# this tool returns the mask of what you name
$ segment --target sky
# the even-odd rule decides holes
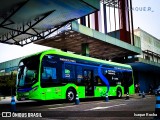
[[[160,39],[160,21],[159,23],[160,17],[160,0],[132,0],[134,10],[133,8],[133,19],[134,29],[135,29],[139,27],[150,34],[159,39]],[[143,11],[140,11],[141,10]]]
[[[160,39],[160,19],[160,9],[159,4],[160,6],[160,0],[132,0],[133,6],[132,11],[133,9],[133,19],[134,29],[138,28],[139,27],[150,34],[159,39]],[[48,47],[41,46],[39,45],[35,45],[32,43],[23,47],[22,47],[15,45],[9,45],[0,43],[0,63],[3,62],[17,58],[28,55],[32,54],[49,49],[51,49]]]

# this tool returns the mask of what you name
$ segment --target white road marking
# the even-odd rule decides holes
[[[86,111],[97,110],[110,108],[115,107],[126,105],[127,104],[121,104],[117,105],[110,106],[102,107],[97,107],[90,109],[84,110]]]
[[[67,108],[72,107],[76,107],[76,105],[71,105],[73,106],[68,106],[60,107],[52,108],[47,108],[49,109],[53,109],[51,110],[56,109]]]
[[[94,104],[100,104],[105,103],[106,104],[110,102],[106,102],[102,101],[104,102],[99,102]]]
[[[63,104],[52,104],[50,105],[41,105],[44,106],[49,106],[47,107],[51,106],[54,107],[55,106],[59,106]]]

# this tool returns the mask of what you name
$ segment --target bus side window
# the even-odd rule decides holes
[[[102,81],[99,76],[95,76],[95,79],[96,85],[102,85]]]
[[[42,84],[41,82],[42,87],[46,87],[51,86],[55,83],[58,83],[59,81],[57,78],[57,66],[56,62],[53,58],[55,57],[47,55],[43,57],[41,69],[41,80]]]
[[[79,84],[84,84],[84,81],[82,73],[82,66],[78,65],[76,67],[76,74],[77,78],[76,76],[77,82]]]
[[[96,69],[98,68],[94,69],[94,85],[106,86],[105,85],[105,84],[101,78],[99,77],[98,73],[98,69]],[[104,72],[102,68],[102,74]]]
[[[42,74],[42,78],[43,82],[50,82],[54,79],[57,79],[56,74],[56,68],[46,67],[45,66]]]
[[[75,65],[65,63],[67,64],[64,65],[64,69],[63,78],[68,80],[69,81],[75,82]]]
[[[98,75],[98,69],[96,67],[94,70],[94,85],[102,85],[102,82],[99,76]]]
[[[70,73],[71,73],[69,69],[65,69],[65,78],[70,78]]]

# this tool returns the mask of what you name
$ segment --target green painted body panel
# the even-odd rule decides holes
[[[94,90],[94,96],[97,97],[101,97],[105,96],[107,88],[108,87],[102,86],[96,86]]]
[[[85,86],[79,86],[75,87],[78,88],[76,90],[78,94],[78,97],[81,98],[85,98]]]
[[[41,75],[39,74],[38,78],[38,82],[34,85],[33,84],[32,89],[37,86],[38,87],[35,91],[31,90],[30,92],[17,93],[17,99],[20,98],[24,97],[28,99],[43,100],[51,100],[66,99],[66,93],[67,89],[71,87],[72,88],[76,90],[76,93],[78,93],[79,98],[86,98],[85,91],[85,86],[78,86],[72,83],[69,83],[63,86],[50,87],[46,88],[41,88],[40,83],[40,79]],[[41,53],[37,53],[36,55],[41,54],[40,57],[40,63],[39,70],[41,74],[41,66],[42,58],[47,54],[54,54],[64,56],[68,56],[68,57],[80,59],[89,61],[96,62],[100,64],[105,64],[123,67],[123,68],[132,69],[131,66],[125,64],[121,64],[113,62],[106,61],[94,58],[83,56],[78,55],[70,53],[68,53],[58,50],[49,50]],[[94,89],[94,97],[104,97],[106,94],[107,87],[105,86],[95,86]],[[122,96],[124,93],[124,87],[120,86],[122,85],[118,85],[114,87],[112,86],[110,86],[110,90],[109,91],[108,96],[115,96],[117,95],[117,91],[116,93],[118,87],[121,88],[122,92]],[[134,94],[134,83],[133,85],[129,87],[129,94]]]
[[[133,72],[132,74],[133,83],[129,88],[129,94],[132,94],[130,95],[135,94],[135,91],[134,80]]]
[[[101,87],[103,86],[97,86],[95,90],[95,96],[93,97],[105,97],[106,95],[107,87],[105,86]],[[120,87],[122,91],[122,94],[124,94],[124,88],[121,86],[118,85],[114,87],[110,87],[110,89],[108,93],[108,96],[117,96],[117,88]]]
[[[135,87],[133,83],[129,88],[129,94],[132,94],[130,95],[135,94]]]
[[[51,100],[66,99],[66,93],[67,89],[72,87],[73,88],[75,89],[78,94],[79,98],[86,98],[85,93],[85,86],[77,86],[74,84],[66,84],[68,85],[58,87],[57,85],[57,87],[41,88],[39,87],[37,90],[33,91],[32,90],[29,92],[23,92],[23,94],[17,93],[17,98],[24,98],[21,96],[23,96],[28,99],[41,100]],[[94,90],[94,97],[105,97],[107,88],[106,86],[96,86]],[[109,96],[116,96],[117,94],[117,89],[118,87],[121,88],[122,92],[123,95],[124,93],[124,88],[121,86],[119,85],[115,87],[110,87],[110,89],[108,95]],[[134,85],[129,88],[130,93],[128,94],[134,94],[133,89],[133,88]]]
[[[28,99],[41,100],[51,100],[66,99],[66,93],[67,89],[71,87],[75,89],[78,94],[79,98],[86,98],[85,93],[85,86],[77,86],[74,84],[66,84],[68,85],[58,87],[57,85],[57,87],[41,88],[40,87],[35,91],[33,93],[33,91],[22,93],[24,94],[17,93],[17,98],[24,98],[21,96],[23,96]],[[94,90],[94,97],[105,97],[107,88],[106,86],[96,86]],[[119,86],[114,87],[110,87],[110,89],[108,95],[109,96],[116,96],[117,94],[117,89],[118,87],[121,88],[122,92],[123,95],[124,93],[124,89],[123,87],[118,85]],[[130,92],[131,90],[130,94],[135,94],[133,93],[131,88],[132,88],[134,87],[130,87]]]
[[[108,96],[117,96],[117,89],[120,88],[122,92],[122,96],[124,93],[124,87],[123,87],[119,85],[115,86],[117,87],[110,87],[110,92],[109,90]]]

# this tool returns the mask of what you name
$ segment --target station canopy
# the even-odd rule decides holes
[[[141,53],[141,49],[140,48],[127,43],[120,40],[112,37],[103,33],[97,31],[89,28],[80,24],[76,21],[73,21],[65,25],[59,29],[49,36],[50,37],[44,40],[40,40],[33,43],[37,44],[60,49],[66,51],[71,51],[77,54],[83,54],[83,45],[86,46],[84,45],[89,46],[85,48],[89,53],[88,52],[89,56],[101,59],[112,59],[116,58],[121,57],[136,55]]]
[[[37,40],[46,39],[49,35],[69,22],[77,19],[81,17],[99,10],[100,4],[99,0],[0,0],[0,6],[1,4],[0,11],[0,43],[4,43],[9,44],[18,45],[22,46],[35,41]]]

